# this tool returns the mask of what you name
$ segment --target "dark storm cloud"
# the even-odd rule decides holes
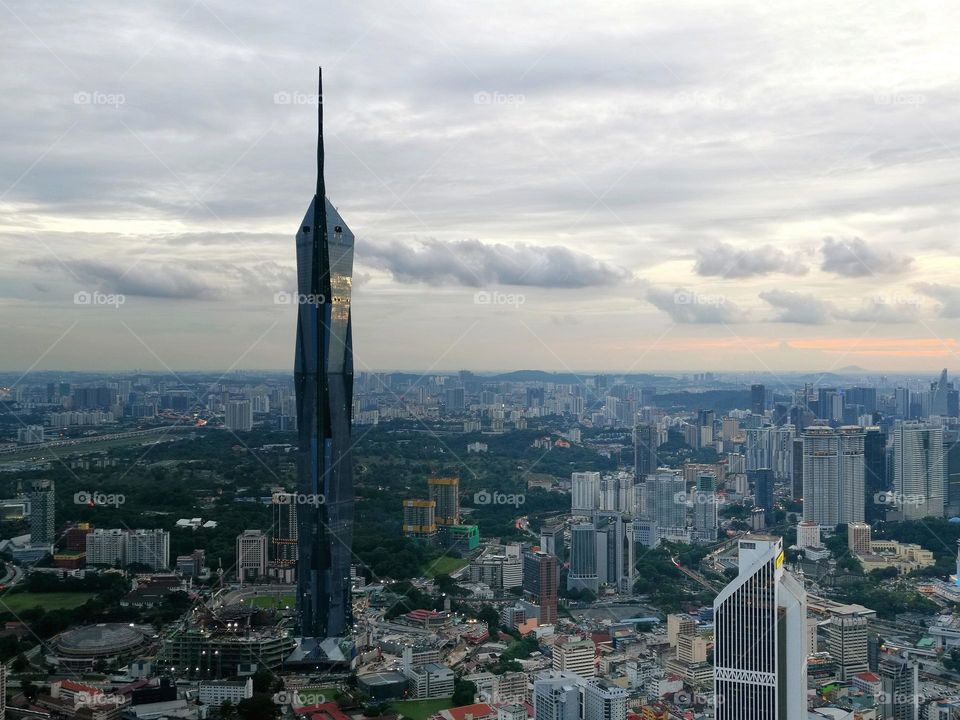
[[[771,290],[759,293],[759,297],[779,311],[772,321],[781,323],[822,324],[827,322],[830,316],[832,308],[828,303],[819,299],[814,294],[779,290]]]
[[[870,246],[860,237],[841,239],[825,237],[821,249],[823,257],[821,265],[822,270],[847,277],[866,277],[876,275],[891,275],[906,272],[912,263],[913,258]]]
[[[727,243],[719,242],[696,250],[695,272],[702,276],[712,276],[730,278],[745,278],[779,272],[797,274],[805,274],[808,268],[795,257],[770,245],[752,246],[737,248]]]
[[[671,317],[674,322],[685,324],[727,324],[744,322],[745,318],[743,311],[734,303],[722,295],[702,293],[685,288],[668,289],[654,287],[647,290],[646,299],[653,305]]]
[[[476,287],[488,284],[564,288],[616,285],[629,279],[632,274],[626,269],[561,246],[538,247],[525,244],[488,244],[472,239],[448,242],[425,238],[413,244],[394,242],[364,245],[358,260],[370,266],[389,271],[396,281],[403,283],[426,283],[432,285],[458,285]]]

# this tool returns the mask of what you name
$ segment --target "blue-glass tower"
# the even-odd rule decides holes
[[[298,629],[301,636],[320,639],[347,636],[351,626],[350,576],[354,499],[351,451],[351,426],[353,379],[351,324],[351,301],[354,236],[325,196],[324,167],[322,80],[321,76],[316,191],[296,236],[298,283],[295,373],[298,431],[298,490],[301,495],[319,499],[298,507]]]

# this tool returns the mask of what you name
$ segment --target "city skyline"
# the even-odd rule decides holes
[[[411,17],[389,4],[300,8],[290,14],[260,9],[254,34],[244,8],[177,5],[139,10],[117,4],[113,17],[136,31],[115,34],[93,10],[71,7],[52,15],[30,6],[15,11],[4,47],[11,65],[30,63],[31,92],[13,75],[3,85],[18,101],[1,115],[9,136],[0,168],[0,247],[9,261],[0,272],[0,328],[17,339],[0,353],[0,369],[283,368],[296,330],[284,297],[296,289],[285,234],[312,169],[298,151],[316,95],[306,59],[316,52],[298,25],[314,25],[332,71],[326,103],[335,106],[328,163],[340,206],[363,241],[355,275],[358,369],[692,370],[823,371],[856,364],[875,372],[934,372],[958,357],[954,321],[960,307],[951,245],[958,223],[951,203],[957,138],[950,78],[932,58],[949,58],[957,8],[885,9],[868,15],[826,4],[813,14],[791,6],[744,3],[731,10],[694,2],[685,14],[666,7],[599,7],[587,17],[573,8],[500,7],[476,25],[465,9],[432,3]],[[57,40],[67,31],[83,40],[64,47]]]

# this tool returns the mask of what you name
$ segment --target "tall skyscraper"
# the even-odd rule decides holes
[[[436,523],[440,526],[451,526],[460,523],[459,488],[459,477],[454,475],[449,477],[432,477],[428,479],[429,499],[436,502]]]
[[[686,506],[685,501],[686,489],[683,477],[671,472],[661,472],[649,477],[645,485],[644,498],[645,515],[655,522],[659,528],[686,528]]]
[[[298,541],[297,505],[295,495],[279,487],[274,489],[272,496],[273,506],[273,523],[272,528],[273,560],[279,567],[294,567],[297,559]]]
[[[636,425],[634,429],[635,473],[635,478],[638,482],[642,482],[648,474],[655,473],[658,466],[658,458],[659,434],[655,425],[641,423]]]
[[[946,480],[943,429],[918,423],[904,422],[896,425],[893,432],[893,480],[897,509],[901,511],[903,519],[919,519],[930,516],[943,517],[945,508]]]
[[[768,468],[762,468],[748,471],[748,482],[753,486],[754,500],[754,505],[759,508],[763,509],[765,519],[768,523],[772,520],[772,516],[774,505],[774,473],[772,469]]]
[[[246,579],[254,579],[262,577],[266,574],[268,555],[268,538],[260,529],[247,529],[237,536],[236,543],[236,557],[237,573],[241,583]]]
[[[630,593],[635,579],[635,544],[632,517],[619,513],[598,513],[594,522],[597,547],[596,556],[596,564],[599,583],[609,585],[621,593]]]
[[[703,473],[698,476],[697,484],[694,494],[694,538],[701,542],[713,542],[717,540],[719,524],[715,475],[708,473]]]
[[[715,643],[714,691],[725,700],[716,707],[716,720],[807,720],[807,646],[806,594],[801,583],[783,569],[784,556],[781,537],[749,535],[739,541],[738,576],[723,589],[714,601]]]
[[[879,427],[865,427],[864,448],[865,476],[865,521],[870,522],[885,520],[886,505],[877,501],[878,497],[888,489],[886,461],[886,433]]]
[[[542,552],[526,552],[523,561],[523,591],[540,607],[540,614],[539,621],[541,625],[555,624],[557,620],[558,592],[558,567],[557,558],[550,554]]]
[[[571,476],[571,513],[578,514],[590,515],[600,507],[600,485],[601,477],[599,472],[573,472]]]
[[[314,497],[323,496],[325,502],[305,505],[298,514],[298,631],[303,637],[326,638],[343,636],[351,625],[350,578],[354,501],[351,447],[351,426],[353,383],[351,300],[354,235],[326,197],[324,180],[323,103],[318,103],[318,124],[317,181],[315,194],[296,235],[298,281],[295,380],[297,409],[299,477],[298,493]]]
[[[253,424],[253,414],[251,400],[234,400],[227,403],[225,407],[225,418],[224,425],[227,430],[236,431],[248,431],[252,430]]]
[[[45,545],[52,544],[56,541],[55,526],[55,482],[51,480],[34,480],[31,485],[29,496],[31,503],[30,533],[31,537],[31,543],[35,545]]]
[[[751,412],[757,415],[763,415],[766,408],[766,389],[764,384],[752,384],[750,390]]]
[[[919,720],[920,685],[919,680],[919,665],[916,659],[910,659],[892,655],[885,655],[879,663],[879,672],[882,684],[882,702],[883,718],[891,720]]]
[[[596,526],[592,523],[572,523],[570,529],[571,535],[570,566],[567,583],[568,590],[578,590],[587,589],[597,593],[599,583],[597,563]]]
[[[864,518],[865,495],[864,434],[862,428],[854,426],[835,429],[822,425],[806,427],[803,437],[803,477],[804,519],[814,521],[822,527],[832,528],[841,523],[862,522]]]
[[[834,615],[827,626],[828,640],[828,651],[837,664],[837,670],[840,680],[847,682],[852,681],[854,675],[868,670],[867,643],[868,620],[852,611],[850,614]]]

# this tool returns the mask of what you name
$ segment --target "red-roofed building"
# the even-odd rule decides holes
[[[343,713],[335,702],[329,702],[300,707],[294,710],[295,717],[305,720],[351,720],[350,717]]]
[[[862,672],[854,675],[852,679],[852,685],[853,689],[868,695],[879,695],[881,691],[881,678],[877,675],[871,672]]]
[[[478,703],[442,710],[438,715],[445,720],[491,720],[497,717],[497,710],[490,705],[485,703]]]

